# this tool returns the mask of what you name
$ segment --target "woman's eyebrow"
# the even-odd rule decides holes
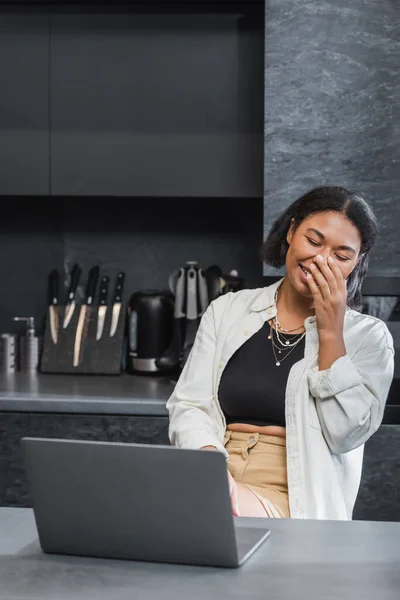
[[[305,231],[310,232],[312,232],[318,236],[321,240],[325,240],[325,237],[322,232],[321,232],[314,228],[309,228]],[[356,253],[355,249],[349,246],[343,245],[342,245],[337,248],[339,249],[351,252],[351,253],[356,254]]]

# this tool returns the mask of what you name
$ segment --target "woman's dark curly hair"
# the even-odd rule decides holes
[[[293,218],[295,231],[303,220],[313,214],[330,211],[334,211],[345,215],[359,231],[361,239],[361,249],[357,264],[347,279],[347,303],[349,307],[359,310],[362,306],[362,295],[361,290],[363,281],[367,271],[370,253],[376,239],[378,228],[377,220],[372,210],[363,198],[346,188],[328,186],[313,189],[291,204],[275,222],[272,227],[267,238],[260,249],[260,256],[265,263],[276,268],[284,266],[289,245],[287,242],[286,237]]]

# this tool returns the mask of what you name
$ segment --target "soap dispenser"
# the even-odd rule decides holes
[[[19,359],[20,371],[25,372],[33,372],[37,371],[39,363],[39,339],[35,333],[35,321],[34,317],[14,317],[14,321],[21,321],[26,323],[27,327],[25,334],[20,336],[19,341]]]

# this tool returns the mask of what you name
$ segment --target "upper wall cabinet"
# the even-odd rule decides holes
[[[210,15],[80,14],[54,13],[51,25],[51,194],[82,195],[192,196],[213,197],[261,197],[263,188],[263,21],[231,14]]]
[[[49,193],[49,16],[37,14],[15,14],[8,12],[0,12],[0,78],[1,82],[0,107],[0,195],[40,195]]]

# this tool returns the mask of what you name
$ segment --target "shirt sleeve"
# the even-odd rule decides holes
[[[369,334],[352,357],[347,354],[337,359],[328,370],[319,371],[317,367],[309,373],[309,389],[316,402],[316,408],[323,435],[333,454],[343,454],[361,446],[378,428],[382,421],[385,405],[394,374],[394,352],[392,336],[384,323],[378,320]]]
[[[226,454],[223,444],[219,434],[218,417],[213,395],[213,373],[216,344],[216,331],[214,313],[215,303],[221,300],[217,299],[208,307],[201,320],[197,333],[194,344],[175,388],[167,403],[170,421],[169,428],[169,436],[172,444],[181,448],[198,449],[204,446],[211,445]]]

